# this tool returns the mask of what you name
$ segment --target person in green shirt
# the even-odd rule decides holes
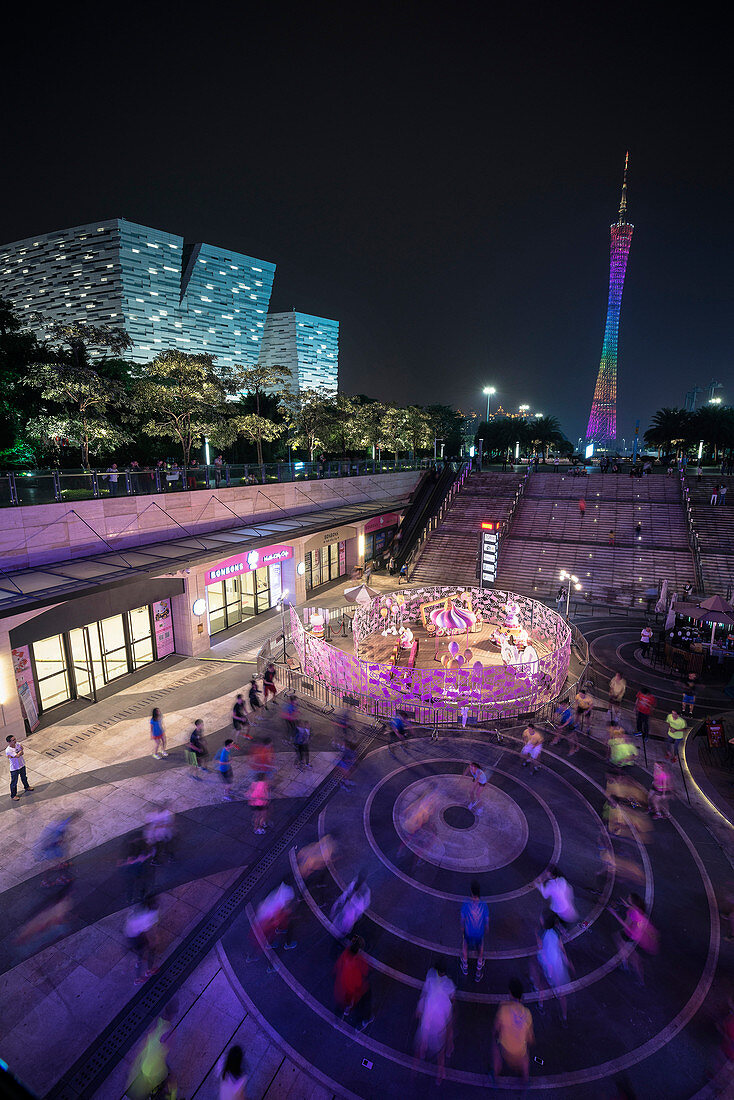
[[[685,719],[680,716],[676,710],[672,710],[668,715],[666,719],[668,742],[669,747],[666,755],[672,762],[678,757],[681,743],[687,730]]]

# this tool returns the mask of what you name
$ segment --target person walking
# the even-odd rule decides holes
[[[269,802],[269,788],[266,773],[258,772],[255,777],[248,793],[248,800],[252,811],[253,825],[254,834],[261,835],[265,833],[267,826],[267,818]]]
[[[621,707],[626,691],[626,682],[622,675],[617,671],[609,682],[609,708],[611,717],[613,721],[618,722],[620,718]]]
[[[436,1059],[438,1071],[436,1084],[439,1085],[445,1078],[445,1059],[453,1054],[453,1003],[456,990],[454,983],[447,977],[444,959],[439,959],[429,971],[423,986],[416,1012],[418,1023],[415,1042],[416,1059],[424,1062],[427,1058]]]
[[[666,751],[666,756],[672,763],[678,758],[681,744],[687,728],[685,720],[680,716],[676,710],[672,710],[666,717],[668,748]]]
[[[286,740],[294,744],[296,730],[298,725],[299,715],[299,709],[296,694],[291,692],[287,697],[285,702],[282,707],[282,714],[286,727]]]
[[[689,715],[693,717],[693,709],[696,699],[696,680],[697,678],[695,673],[689,673],[683,692],[682,701],[682,713],[686,714],[686,707]]]
[[[152,715],[150,721],[151,738],[153,742],[153,756],[157,759],[168,756],[166,749],[166,741],[165,730],[162,721],[162,715],[159,708],[153,708]]]
[[[242,693],[238,693],[232,708],[232,720],[234,739],[239,748],[242,742],[248,740],[252,740],[252,736],[249,731],[250,723],[244,699]]]
[[[219,1079],[219,1100],[246,1100],[247,1070],[244,1062],[242,1048],[238,1045],[234,1045],[222,1057],[217,1067],[217,1072]]]
[[[634,529],[635,535],[638,541],[641,540],[642,530],[642,526],[641,521],[638,521]]]
[[[579,499],[578,506],[581,521],[584,518],[586,510],[586,503],[583,497]]]
[[[565,926],[570,926],[578,920],[578,914],[575,907],[573,889],[556,866],[552,866],[545,875],[536,880],[535,885],[542,897],[548,900],[551,911]]]
[[[512,979],[509,983],[510,999],[500,1005],[494,1020],[490,1078],[494,1086],[504,1064],[514,1072],[519,1073],[525,1086],[529,1081],[529,1047],[535,1043],[532,1014],[522,1003],[524,992],[522,984],[518,979]]]
[[[656,698],[648,689],[644,689],[637,692],[635,699],[636,729],[638,735],[645,737],[649,736],[649,723],[650,717],[656,705]]]
[[[530,722],[522,734],[523,746],[520,751],[521,761],[521,766],[531,766],[533,773],[539,770],[540,766],[540,759],[544,738],[542,732],[535,727],[534,723]]]
[[[696,480],[700,483],[702,479],[702,467],[699,462],[696,469]]]
[[[155,954],[156,940],[155,929],[159,919],[155,901],[150,898],[145,898],[134,906],[125,923],[125,933],[130,948],[135,956],[135,985],[141,985],[158,970],[155,964]]]
[[[557,607],[558,613],[561,613],[561,609],[566,598],[566,592],[563,586],[560,586],[556,595],[555,600]]]
[[[479,982],[483,976],[484,956],[484,939],[489,921],[489,913],[487,903],[481,900],[481,885],[477,879],[470,883],[471,898],[461,906],[462,944],[462,950],[460,963],[461,971],[464,976],[468,976],[468,960],[470,952],[476,959],[475,982]]]
[[[720,490],[719,494],[720,498],[720,506],[725,506],[726,502],[727,486],[724,482],[720,486]]]
[[[591,720],[594,703],[593,696],[583,686],[575,695],[576,717],[578,726],[581,732],[590,733],[591,727]]]
[[[266,667],[263,676],[263,683],[264,701],[265,709],[268,709],[268,700],[271,694],[274,700],[277,694],[277,689],[275,685],[276,675],[276,667],[271,661]]]
[[[653,630],[647,625],[642,628],[640,636],[641,648],[641,656],[645,659],[647,659],[649,648],[653,638]]]
[[[551,743],[552,746],[558,744],[563,736],[567,737],[569,748],[569,757],[573,755],[579,751],[577,731],[570,703],[557,706],[555,714],[555,735]]]
[[[610,529],[608,539],[608,543],[611,548],[615,545],[615,533],[613,529]]]
[[[309,746],[311,731],[308,723],[303,723],[296,727],[294,742],[298,758],[298,764],[299,768],[311,768]]]
[[[10,770],[10,796],[12,800],[17,801],[21,799],[17,792],[18,782],[20,778],[24,791],[29,792],[35,789],[28,784],[22,742],[18,742],[14,735],[6,735],[6,754],[9,760]]]
[[[538,949],[536,959],[532,961],[530,967],[533,983],[538,992],[544,985],[551,989],[559,1004],[563,1026],[567,1026],[567,996],[558,990],[569,984],[572,969],[558,927],[558,918],[552,911],[546,910],[542,915],[541,930],[537,937]],[[539,1010],[542,1011],[542,1002],[539,1002]]]
[[[626,944],[633,943],[633,950],[621,964],[624,970],[633,969],[640,984],[644,986],[643,962],[640,953],[656,954],[658,949],[658,934],[647,915],[644,902],[640,896],[633,891],[623,903],[627,908],[626,916],[622,917],[611,907],[609,911],[622,927],[622,933],[615,933],[615,941],[618,951],[622,952]]]
[[[203,763],[208,755],[202,738],[203,736],[203,719],[197,719],[190,735],[190,740],[186,747],[185,753],[187,761],[191,769],[191,777],[195,780],[201,781],[200,770],[209,771]]]
[[[364,1030],[374,1019],[371,1009],[371,989],[369,979],[369,967],[363,952],[364,943],[360,936],[354,935],[349,944],[339,956],[334,969],[335,974],[334,997],[338,1012],[345,1020],[354,1012],[356,1019],[356,1024],[359,1030]]]
[[[248,695],[248,699],[252,714],[256,718],[262,706],[262,702],[256,678],[253,674],[251,680]]]
[[[389,739],[388,750],[391,756],[395,757],[394,746],[399,744],[406,740],[407,730],[406,717],[402,711],[397,711],[395,715],[389,721],[387,728]]]
[[[710,503],[712,505],[717,505],[718,501],[719,485],[718,487],[718,483],[713,489],[711,494]]]
[[[470,811],[476,809],[476,815],[482,814],[482,805],[487,785],[487,778],[486,773],[482,770],[477,762],[473,761],[469,765],[463,774],[471,777],[472,783],[472,798],[467,807]]]
[[[365,881],[365,874],[361,869],[355,878],[351,881],[343,892],[335,901],[330,912],[330,919],[339,938],[345,940],[351,936],[358,922],[363,914],[369,907],[371,900],[371,892]]]
[[[175,822],[174,815],[168,806],[164,804],[147,814],[145,824],[143,828],[143,836],[151,857],[151,865],[159,865],[164,859],[169,863],[174,861],[173,845],[175,833]]]
[[[231,762],[231,747],[234,743],[233,738],[227,738],[215,757],[215,763],[223,785],[224,790],[223,801],[232,801],[231,787],[233,779],[233,772]]]

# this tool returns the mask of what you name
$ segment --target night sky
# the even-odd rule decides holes
[[[523,402],[558,419],[574,441],[585,429],[602,343],[607,298],[609,226],[617,217],[624,153],[630,148],[629,218],[635,225],[622,308],[617,434],[630,440],[636,416],[645,428],[655,408],[683,403],[685,390],[716,378],[734,400],[731,383],[733,203],[728,37],[703,9],[656,7],[657,21],[641,6],[546,5],[408,4],[127,5],[120,9],[82,3],[61,8],[45,23],[37,10],[5,42],[15,60],[5,68],[1,241],[118,215],[275,262],[278,266],[271,307],[320,314],[341,321],[340,378],[343,390],[403,402],[445,402],[482,411],[482,386],[494,385],[505,409]]]

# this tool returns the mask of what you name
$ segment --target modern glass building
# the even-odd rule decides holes
[[[170,348],[215,355],[220,364],[240,363],[248,367],[258,362],[276,265],[215,246],[190,242],[179,236],[118,218],[37,236],[0,247],[0,296],[10,299],[21,312],[28,312],[29,327],[44,336],[43,321],[84,320],[91,324],[124,328],[135,344],[129,355],[137,362],[146,362]]]
[[[339,322],[293,311],[284,313],[274,313],[267,316],[261,350],[260,363],[270,366],[278,365],[291,370],[293,389],[321,389],[336,393],[338,386],[338,352]]]

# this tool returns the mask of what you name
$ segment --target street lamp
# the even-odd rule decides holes
[[[283,645],[283,662],[285,665],[287,659],[286,648],[285,621],[285,604],[288,593],[287,588],[281,592],[279,601],[280,605]]]
[[[489,423],[490,409],[490,397],[496,393],[495,387],[484,387],[483,392],[487,398],[487,408],[486,419]]]
[[[578,578],[564,570],[560,571],[560,578],[562,582],[567,582],[566,605],[566,616],[568,619],[569,613],[571,584],[578,592],[582,588]]]

